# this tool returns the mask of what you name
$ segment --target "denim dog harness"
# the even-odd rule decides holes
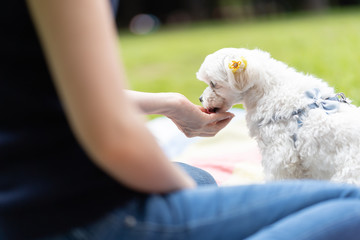
[[[321,96],[320,89],[316,88],[312,89],[305,92],[305,97],[312,100],[312,103],[308,104],[307,108],[311,110],[312,109],[317,109],[315,108],[323,109],[326,113],[327,114],[332,114],[337,112],[341,103],[345,103],[349,104],[349,103],[343,93],[338,93],[336,94],[332,97],[324,98]],[[308,109],[304,108],[296,111],[292,114],[296,119],[298,124],[298,128],[302,127],[303,123],[303,119],[306,115],[306,110]],[[292,137],[295,143],[297,139],[296,133],[294,133]]]

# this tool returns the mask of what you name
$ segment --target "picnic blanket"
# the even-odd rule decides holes
[[[231,185],[257,183],[261,183],[264,181],[263,170],[261,164],[261,156],[256,141],[249,137],[248,131],[245,120],[245,111],[241,109],[233,109],[229,110],[236,115],[228,125],[214,137],[206,138],[201,137],[187,138],[176,126],[171,120],[165,117],[156,118],[148,122],[148,127],[155,137],[167,156],[173,161],[182,162],[205,170],[212,174],[219,185]]]

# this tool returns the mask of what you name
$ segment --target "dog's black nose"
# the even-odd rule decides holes
[[[200,96],[199,99],[199,100],[202,104],[203,101],[203,98],[204,97]]]

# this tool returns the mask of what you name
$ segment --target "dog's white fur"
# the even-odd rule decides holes
[[[328,114],[322,109],[309,109],[312,100],[303,96],[306,91],[316,88],[320,89],[322,98],[332,97],[336,94],[333,88],[323,81],[311,75],[305,75],[281,62],[271,58],[269,53],[257,49],[253,50],[229,48],[225,48],[207,56],[197,73],[197,78],[209,84],[201,97],[204,108],[221,112],[228,110],[232,105],[242,103],[246,111],[246,121],[252,137],[256,139],[262,154],[262,162],[267,180],[298,179],[303,178],[329,180],[360,185],[360,109],[349,103],[339,103],[339,108],[336,113]],[[238,60],[240,56],[247,60],[247,69],[232,72],[228,64],[233,60]],[[299,126],[295,112],[302,109],[306,112],[301,116],[302,126]]]

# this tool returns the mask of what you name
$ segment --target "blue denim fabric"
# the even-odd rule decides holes
[[[196,182],[198,186],[213,184],[213,185],[217,185],[216,181],[215,180],[212,175],[205,171],[199,168],[183,163],[180,162],[176,162],[176,164],[180,166],[188,175],[192,177],[195,182]]]
[[[197,240],[204,239],[208,240],[255,239],[277,240],[286,239],[314,239],[318,240],[353,239],[359,239],[360,233],[360,189],[354,186],[330,184],[325,182],[305,181],[296,181],[294,182],[278,182],[260,185],[225,187],[205,186],[165,195],[150,195],[144,199],[138,199],[121,208],[114,211],[95,223],[85,227],[75,229],[66,234],[45,240],[63,240],[67,239],[80,240],[149,240],[176,239]]]

